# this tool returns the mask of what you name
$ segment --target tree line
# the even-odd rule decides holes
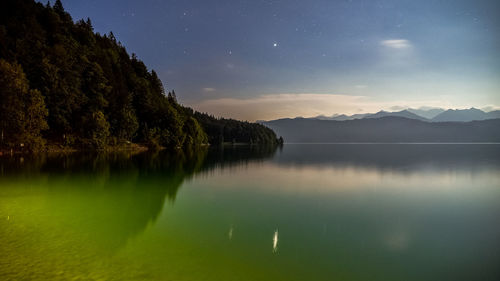
[[[112,34],[95,33],[90,19],[76,21],[65,11],[60,0],[55,1],[55,5],[38,3],[32,0],[2,0],[0,7],[0,148],[23,148],[31,151],[42,150],[47,144],[68,147],[101,149],[130,142],[143,143],[153,147],[179,148],[210,143],[237,142],[274,144],[278,142],[273,131],[259,124],[219,118],[196,112],[179,104],[174,91],[166,93],[162,83],[155,71],[148,68],[135,54],[129,55],[126,49]]]

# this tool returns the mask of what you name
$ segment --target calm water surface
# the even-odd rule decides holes
[[[238,147],[186,153],[83,155],[56,155],[32,157],[0,157],[0,280],[420,280],[500,280],[500,145],[381,145],[321,145],[289,144],[280,149]]]

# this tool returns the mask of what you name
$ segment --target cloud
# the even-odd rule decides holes
[[[488,105],[483,107],[480,109],[486,112],[494,111],[499,110],[500,110],[500,106],[494,105]]]
[[[392,39],[388,40],[384,40],[380,41],[381,48],[380,49],[381,60],[379,66],[383,68],[392,69],[396,68],[403,69],[411,69],[419,64],[419,57],[416,48],[414,48],[410,41],[405,39]]]
[[[381,45],[389,48],[398,49],[406,49],[412,47],[412,46],[409,40],[403,39],[391,39],[389,40],[382,40],[380,43]]]
[[[424,106],[422,106],[416,109],[421,110],[428,110],[439,109],[443,109],[440,107]]]
[[[250,121],[261,120],[270,120],[275,119],[301,116],[306,117],[312,117],[320,115],[330,116],[336,113],[354,114],[357,113],[373,113],[382,110],[388,110],[392,107],[397,106],[403,108],[425,106],[442,106],[444,101],[434,100],[408,101],[401,100],[385,101],[378,101],[366,96],[327,94],[297,93],[291,94],[283,93],[281,94],[274,94],[262,95],[250,98],[220,98],[208,99],[197,102],[187,102],[188,105],[201,112],[207,112],[216,116],[233,118]]]
[[[204,92],[214,92],[217,90],[214,88],[207,87],[202,89]]]
[[[403,106],[395,105],[396,106],[392,106],[388,108],[394,111],[400,111],[405,109],[407,108]]]

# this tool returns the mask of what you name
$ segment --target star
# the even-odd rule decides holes
[[[273,47],[277,47],[279,45],[277,43],[273,43]]]

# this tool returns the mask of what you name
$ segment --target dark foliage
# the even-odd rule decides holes
[[[277,144],[278,142],[274,131],[261,124],[237,121],[237,120],[221,118],[216,118],[205,113],[194,112],[194,114],[196,119],[200,122],[205,132],[207,132],[209,138],[209,142],[213,144],[221,144],[225,142],[238,143],[263,144]]]
[[[88,147],[100,149],[110,144],[114,145],[130,141],[148,144],[155,147],[160,146],[176,148],[203,144],[218,137],[211,132],[202,130],[211,126],[200,125],[192,110],[183,107],[177,103],[175,93],[165,93],[162,83],[155,72],[149,70],[134,54],[130,55],[112,33],[102,35],[94,32],[90,19],[74,22],[59,0],[52,7],[30,0],[2,0],[0,4],[0,58],[6,62],[6,68],[15,68],[20,77],[24,75],[28,85],[23,87],[23,92],[32,91],[34,102],[46,107],[48,115],[41,114],[48,126],[39,125],[37,130],[42,130],[41,144],[46,140],[50,143],[76,147]],[[229,131],[226,137],[230,140],[264,142],[260,131],[265,131],[261,126],[230,120],[221,120],[219,126]],[[11,143],[1,142],[2,147],[11,147]],[[19,135],[10,139],[20,139]],[[41,97],[37,97],[37,92],[41,93]],[[213,118],[215,124],[218,119]],[[273,136],[268,132],[266,136]]]

